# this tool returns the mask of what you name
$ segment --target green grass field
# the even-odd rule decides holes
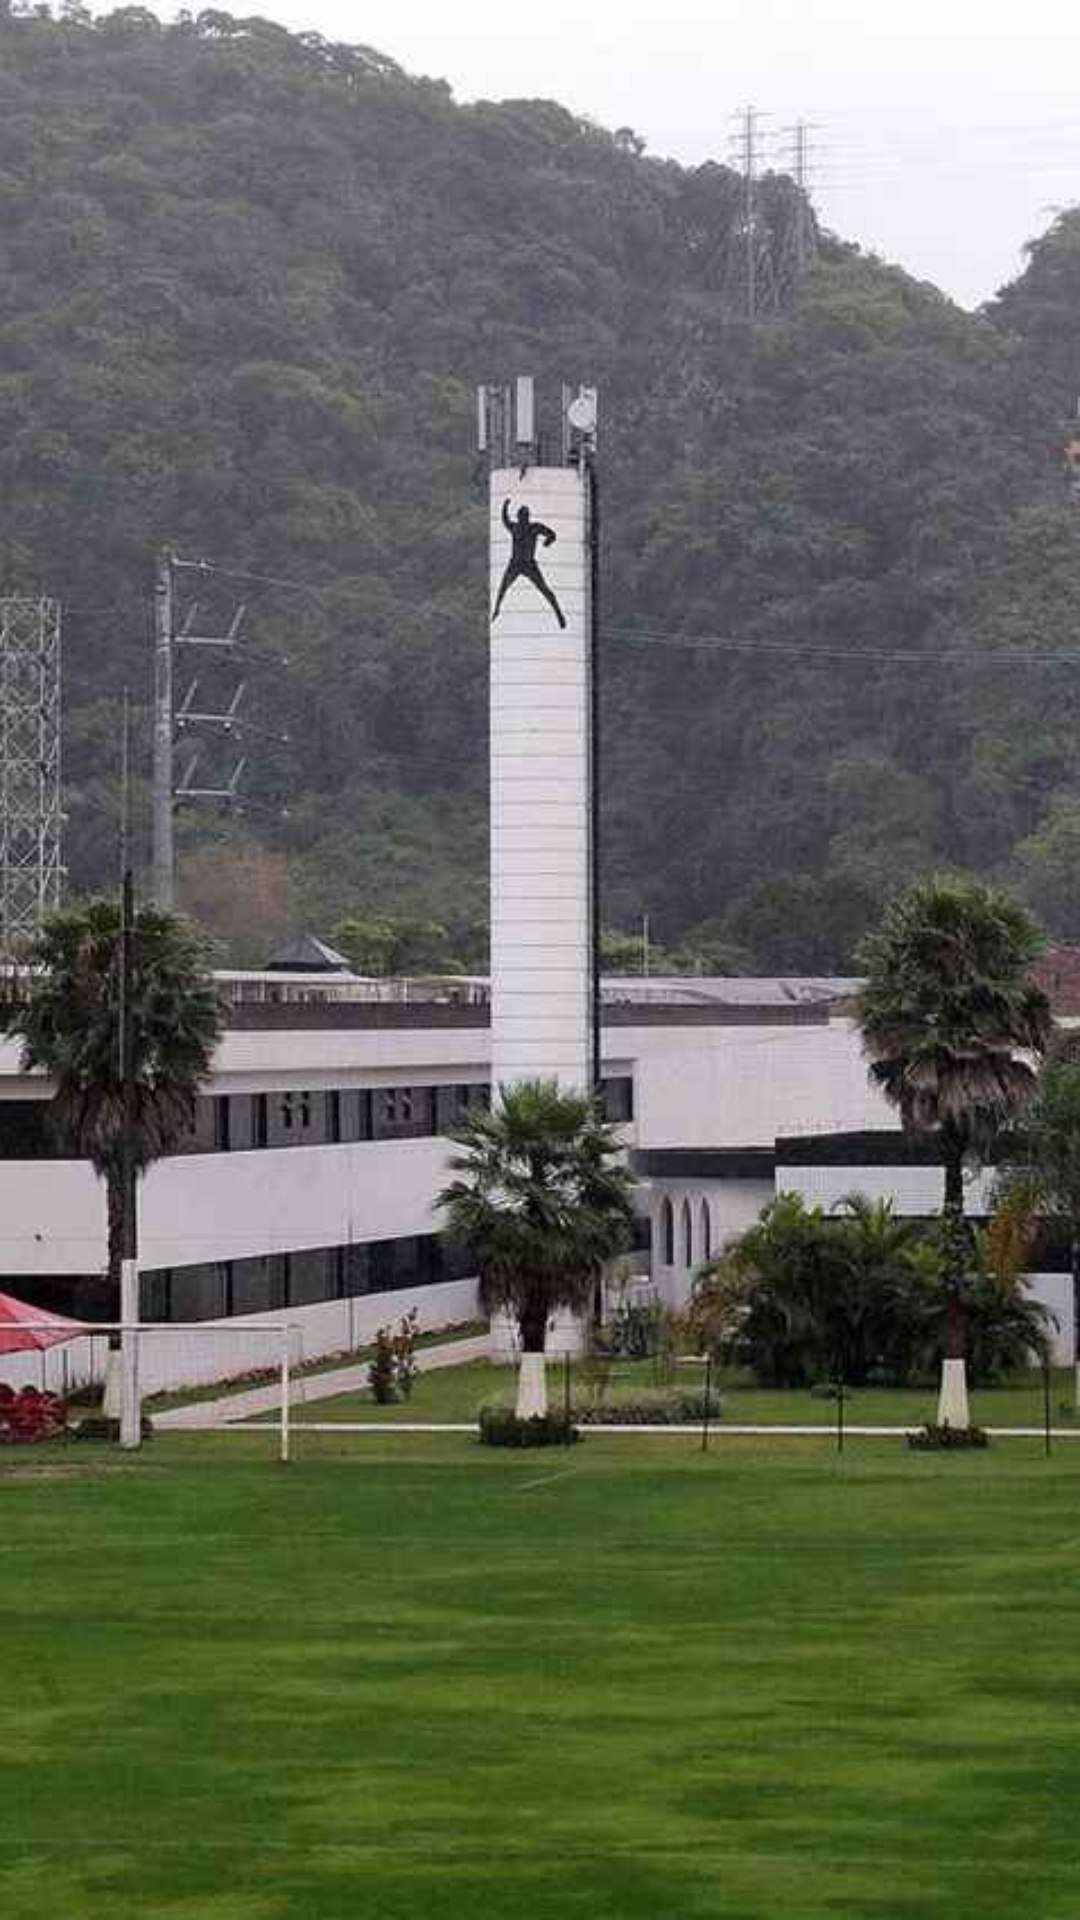
[[[305,1402],[303,1380],[295,1383],[295,1416],[299,1421],[410,1420],[451,1421],[474,1420],[481,1404],[514,1401],[515,1375],[512,1368],[477,1362],[418,1376],[411,1400],[384,1407],[376,1405],[367,1391]],[[720,1381],[724,1418],[731,1424],[808,1424],[831,1428],[836,1422],[836,1403],[806,1391],[777,1392]],[[853,1389],[846,1403],[846,1419],[851,1424],[917,1426],[936,1415],[936,1392],[932,1389],[873,1389]],[[1028,1378],[999,1387],[979,1389],[972,1393],[972,1418],[988,1426],[1040,1426],[1043,1419],[1042,1376],[1033,1370]],[[658,1390],[653,1362],[621,1363],[615,1365],[605,1397],[607,1403]],[[1051,1399],[1054,1422],[1073,1426],[1071,1372],[1060,1368],[1053,1377]],[[670,1385],[690,1390],[702,1387],[704,1367],[680,1363]],[[555,1364],[547,1370],[551,1404],[562,1405],[564,1382],[562,1366]],[[585,1402],[591,1397],[588,1384],[576,1367],[571,1369],[571,1394]]]
[[[0,1459],[2,1627],[0,1909],[5,1916],[63,1915],[65,1920],[482,1920],[925,1920],[1074,1920],[1079,1907],[1077,1649],[1080,1639],[1080,1447],[1015,1440],[973,1457],[910,1456],[896,1441],[866,1441],[839,1461],[826,1441],[730,1441],[706,1457],[689,1438],[591,1438],[570,1453],[491,1454],[465,1437],[306,1435],[290,1468],[274,1466],[265,1434],[161,1437],[133,1460],[87,1446]]]

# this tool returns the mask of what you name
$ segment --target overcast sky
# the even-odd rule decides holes
[[[369,0],[361,7],[338,0],[254,0],[250,10],[333,39],[376,46],[411,71],[447,79],[458,98],[550,97],[610,127],[628,124],[644,136],[651,151],[690,163],[726,157],[736,111],[749,102],[762,111],[762,130],[780,148],[786,127],[799,117],[819,124],[813,135],[818,207],[828,225],[940,285],[966,305],[974,305],[1020,269],[1023,242],[1047,226],[1056,208],[1080,200],[1080,2],[1072,0],[891,0],[616,0],[452,0]]]

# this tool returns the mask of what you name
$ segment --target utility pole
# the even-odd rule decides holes
[[[166,546],[159,554],[155,579],[154,608],[154,703],[152,813],[153,848],[152,853],[153,893],[156,905],[170,912],[174,906],[175,868],[173,790],[174,786],[173,651],[173,554]]]
[[[125,687],[123,708],[122,768],[121,883],[118,1069],[121,1091],[122,1126],[121,1145],[122,1228],[120,1292],[120,1445],[128,1450],[139,1447],[141,1440],[141,1415],[136,1382],[138,1322],[140,1316],[135,1139],[136,1098],[134,999],[135,900],[131,840],[130,699]]]
[[[213,570],[205,563],[179,558],[166,546],[159,555],[155,578],[154,613],[154,726],[153,730],[152,849],[153,897],[158,906],[171,912],[175,902],[175,805],[178,800],[212,799],[227,803],[235,801],[246,760],[239,758],[224,785],[195,786],[194,776],[199,756],[195,749],[177,782],[175,749],[178,732],[197,726],[218,728],[228,735],[241,729],[239,708],[245,689],[241,681],[225,711],[198,710],[194,704],[199,682],[193,678],[178,705],[175,696],[175,660],[178,647],[234,650],[246,608],[238,605],[226,634],[201,635],[190,631],[199,608],[193,603],[178,630],[175,618],[176,574],[182,570],[207,573]]]
[[[748,104],[740,115],[741,125],[740,144],[743,180],[743,233],[745,272],[746,317],[752,325],[757,316],[757,195],[756,191],[758,150],[757,141],[758,113]]]
[[[815,249],[814,225],[811,217],[810,192],[812,180],[811,133],[815,130],[810,122],[800,119],[787,131],[790,137],[789,159],[791,176],[797,189],[792,244],[794,271],[800,279],[812,262]]]

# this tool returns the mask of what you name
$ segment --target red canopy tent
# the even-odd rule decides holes
[[[44,1351],[54,1346],[94,1330],[90,1325],[33,1306],[12,1296],[0,1293],[0,1355],[31,1351]]]

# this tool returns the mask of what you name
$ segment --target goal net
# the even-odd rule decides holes
[[[5,1326],[5,1349],[0,1354],[0,1399],[31,1392],[83,1403],[100,1388],[100,1415],[115,1424],[120,1445],[131,1450],[142,1445],[144,1412],[149,1408],[155,1431],[210,1431],[253,1424],[276,1433],[279,1459],[289,1460],[293,1401],[302,1386],[304,1357],[301,1327],[288,1321],[246,1322],[236,1326],[208,1322],[95,1323],[61,1335],[55,1318],[18,1320]],[[77,1429],[82,1406],[70,1406],[70,1420]]]

